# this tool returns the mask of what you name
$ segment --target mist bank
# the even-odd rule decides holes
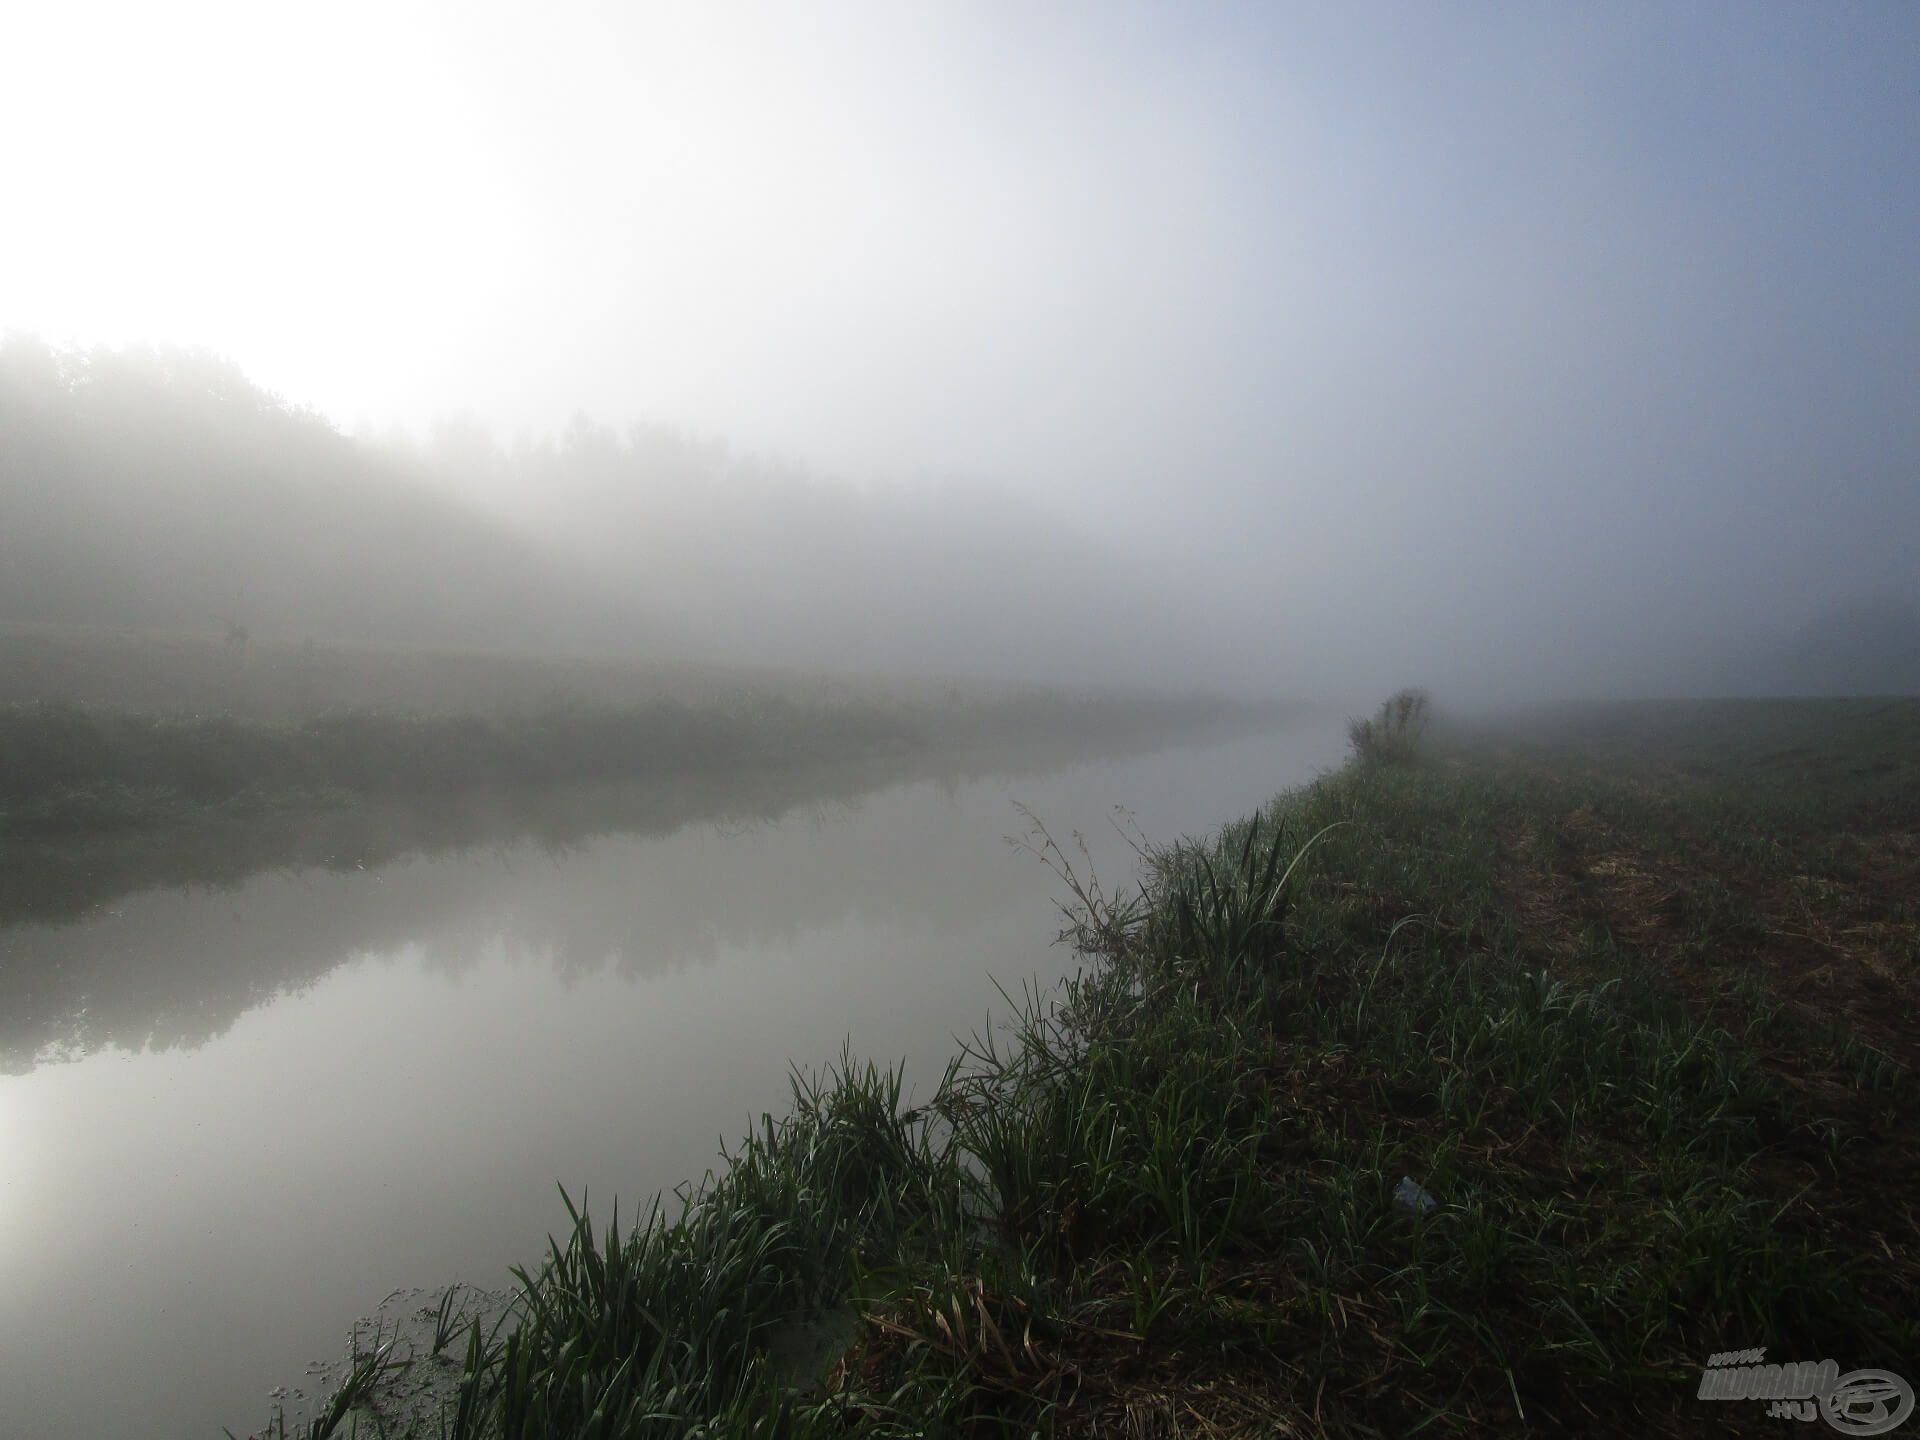
[[[499,449],[476,425],[443,427],[431,448],[343,435],[323,418],[252,385],[235,365],[200,353],[155,349],[64,351],[17,337],[0,346],[0,623],[86,627],[270,645],[442,650],[680,665],[716,664],[1028,684],[1191,686],[1201,676],[1243,694],[1278,694],[1285,677],[1212,659],[1205,614],[1181,601],[1174,564],[1095,545],[1082,527],[1021,497],[971,484],[864,491],[664,430],[610,431],[581,419],[557,439]],[[29,698],[75,698],[44,687]]]
[[[1294,678],[1274,665],[1275,647],[1234,650],[1245,616],[1222,608],[1184,551],[1113,540],[1102,515],[1070,512],[978,476],[936,476],[914,484],[863,486],[814,472],[799,462],[738,452],[722,440],[663,425],[608,426],[579,415],[558,435],[503,443],[472,419],[437,426],[425,444],[401,448],[446,493],[474,497],[514,529],[569,557],[583,576],[654,625],[663,645],[679,653],[736,664],[1049,683],[1204,686],[1246,694],[1288,693]]]
[[[412,480],[386,458],[338,433],[329,423],[253,386],[235,366],[206,355],[170,350],[65,352],[17,339],[0,347],[0,620],[310,638],[365,644],[481,643],[497,648],[546,647],[603,614],[549,553]]]
[[[1704,553],[1692,570],[1654,567],[1652,556],[1680,554],[1683,538],[1655,527],[1613,555],[1622,572],[1604,583],[1555,565],[1582,540],[1572,525],[1543,524],[1537,503],[1478,522],[1433,512],[1437,473],[1399,503],[1362,484],[1340,514],[1318,488],[1275,473],[1256,520],[1219,502],[1204,471],[1191,476],[1195,499],[1185,519],[1123,540],[1112,514],[1065,511],[977,477],[934,479],[915,486],[861,487],[675,427],[640,423],[621,430],[578,415],[559,435],[502,441],[472,417],[439,424],[418,444],[398,435],[387,442],[446,494],[463,496],[559,553],[653,624],[664,644],[724,662],[1142,685],[1198,685],[1244,694],[1308,695],[1355,705],[1407,674],[1444,688],[1453,703],[1491,710],[1530,700],[1920,693],[1920,586],[1834,573],[1791,603]],[[1318,532],[1331,543],[1310,565],[1299,557]],[[1285,540],[1264,551],[1262,534],[1277,530]]]
[[[471,417],[438,425],[425,439],[357,437],[251,383],[235,365],[196,352],[138,349],[74,352],[18,338],[0,344],[0,663],[3,697],[123,703],[62,648],[16,639],[28,630],[108,629],[133,638],[110,668],[172,704],[258,707],[247,682],[207,681],[194,695],[167,667],[199,641],[220,652],[212,671],[295,652],[317,709],[380,667],[337,663],[337,652],[466,655],[432,665],[461,703],[521,703],[553,692],[634,695],[618,667],[737,667],[938,684],[1186,689],[1355,703],[1411,677],[1459,708],[1557,698],[1920,692],[1920,583],[1879,566],[1820,565],[1821,535],[1807,529],[1792,586],[1770,587],[1766,565],[1737,564],[1658,524],[1608,540],[1608,565],[1559,563],[1592,540],[1538,496],[1505,509],[1482,494],[1479,511],[1435,513],[1443,488],[1395,499],[1376,476],[1347,489],[1277,467],[1252,499],[1229,502],[1195,458],[1194,503],[1177,519],[1148,524],[1123,504],[1025,492],[970,475],[860,486],[667,426],[610,427],[580,416],[557,435],[502,438]],[[445,698],[394,661],[377,689]],[[471,658],[481,653],[528,666],[511,677]],[[558,681],[534,662],[570,664]]]

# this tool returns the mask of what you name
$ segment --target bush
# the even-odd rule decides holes
[[[1353,758],[1361,764],[1401,762],[1411,758],[1418,748],[1432,720],[1431,701],[1423,690],[1402,689],[1385,700],[1371,718],[1350,720],[1348,728]]]

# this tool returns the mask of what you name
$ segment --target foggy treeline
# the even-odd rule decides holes
[[[63,352],[15,338],[0,353],[0,619],[221,634],[230,626],[259,636],[354,643],[539,645],[559,636],[561,616],[585,614],[578,588],[540,547],[428,490],[389,460],[256,388],[231,363],[179,350]]]
[[[532,536],[630,613],[645,616],[657,643],[688,648],[702,658],[854,671],[1019,679],[1151,683],[1184,628],[1198,628],[1203,617],[1180,599],[1177,578],[1155,561],[1095,543],[1072,518],[981,480],[861,488],[792,463],[735,453],[725,441],[655,424],[616,429],[581,415],[556,436],[502,443],[475,420],[440,424],[416,453],[421,469],[451,492],[486,495],[518,533]],[[1190,683],[1196,676],[1177,662],[1160,679]]]
[[[66,352],[16,337],[0,353],[0,621],[140,628],[298,642],[766,664],[841,671],[1075,681],[1141,679],[1164,633],[1131,573],[1056,518],[1012,495],[957,486],[865,492],[790,467],[735,456],[721,443],[654,426],[618,433],[581,416],[559,436],[502,445],[474,421],[440,425],[424,444],[356,438],[252,385],[235,365],[200,353],[165,350]]]
[[[1502,627],[1449,618],[1401,563],[1375,570],[1357,553],[1349,580],[1302,600],[1282,565],[1236,576],[1228,591],[1196,556],[1103,538],[1099,517],[1066,513],[981,481],[860,487],[659,424],[617,429],[580,415],[557,436],[500,438],[471,418],[442,422],[421,440],[358,438],[254,385],[235,364],[200,353],[139,348],[66,352],[17,336],[0,346],[0,621],[400,649],[410,647],[756,665],[902,676],[1159,687],[1203,684],[1235,693],[1349,699],[1414,650],[1429,684],[1485,675],[1502,650]],[[1879,592],[1807,609],[1790,623],[1687,632],[1641,650],[1626,674],[1617,662],[1641,637],[1569,636],[1560,669],[1535,681],[1543,692],[1688,693],[1886,692],[1920,689],[1920,615],[1909,596]],[[1354,627],[1385,585],[1405,615],[1397,647]],[[1514,589],[1503,613],[1525,619],[1547,598]],[[1381,674],[1340,659],[1348,640]],[[1507,672],[1508,695],[1529,693]]]

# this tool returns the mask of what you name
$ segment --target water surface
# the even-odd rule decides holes
[[[1104,878],[1124,879],[1135,863],[1108,818],[1123,805],[1155,840],[1208,830],[1338,758],[1332,730],[1311,730],[1076,762],[1025,762],[967,778],[819,777],[640,798],[560,826],[454,827],[455,838],[421,850],[333,836],[318,849],[261,842],[254,861],[170,856],[151,885],[121,858],[42,856],[6,887],[0,951],[0,1435],[209,1437],[259,1428],[272,1390],[340,1351],[347,1326],[396,1287],[504,1283],[507,1266],[536,1261],[547,1233],[566,1224],[556,1183],[624,1208],[702,1173],[760,1112],[786,1110],[790,1064],[818,1068],[843,1050],[906,1066],[922,1095],[955,1047],[1005,1008],[993,985],[1056,979],[1072,958],[1056,945],[1055,878],[1012,846],[1023,801],[1060,836],[1083,829]]]

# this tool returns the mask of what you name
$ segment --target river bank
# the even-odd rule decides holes
[[[670,698],[628,703],[569,702],[450,714],[347,709],[276,721],[219,713],[144,711],[43,701],[0,707],[0,839],[84,837],[118,832],[284,822],[373,802],[438,803],[527,793],[537,788],[689,779],[948,760],[1018,748],[1075,745],[1090,749],[1259,731],[1299,716],[1299,708],[1207,697],[1088,696],[1046,692],[974,697],[957,693],[942,702],[870,694],[834,699],[767,693],[730,695],[702,702]]]
[[[632,1222],[584,1215],[522,1277],[515,1330],[468,1333],[448,1434],[505,1435],[1060,1433],[1064,1434],[1697,1433],[1706,1425],[1753,1426],[1766,1403],[1700,1400],[1701,1372],[1715,1353],[1765,1346],[1771,1358],[1901,1370],[1919,1350],[1920,1234],[1903,1199],[1920,1173],[1911,1007],[1920,934],[1912,838],[1920,815],[1920,704],[1864,700],[1562,711],[1344,768],[1202,842],[1143,848],[1145,887],[1105,889],[1038,827],[1028,839],[1059,874],[1088,966],[1056,996],[1025,995],[1011,1029],[975,1041],[927,1102],[909,1106],[896,1073],[853,1060],[795,1085],[792,1113],[763,1121],[716,1178]],[[373,1351],[317,1427],[374,1411],[401,1355]],[[837,1340],[796,1369],[790,1337],[813,1326]]]

